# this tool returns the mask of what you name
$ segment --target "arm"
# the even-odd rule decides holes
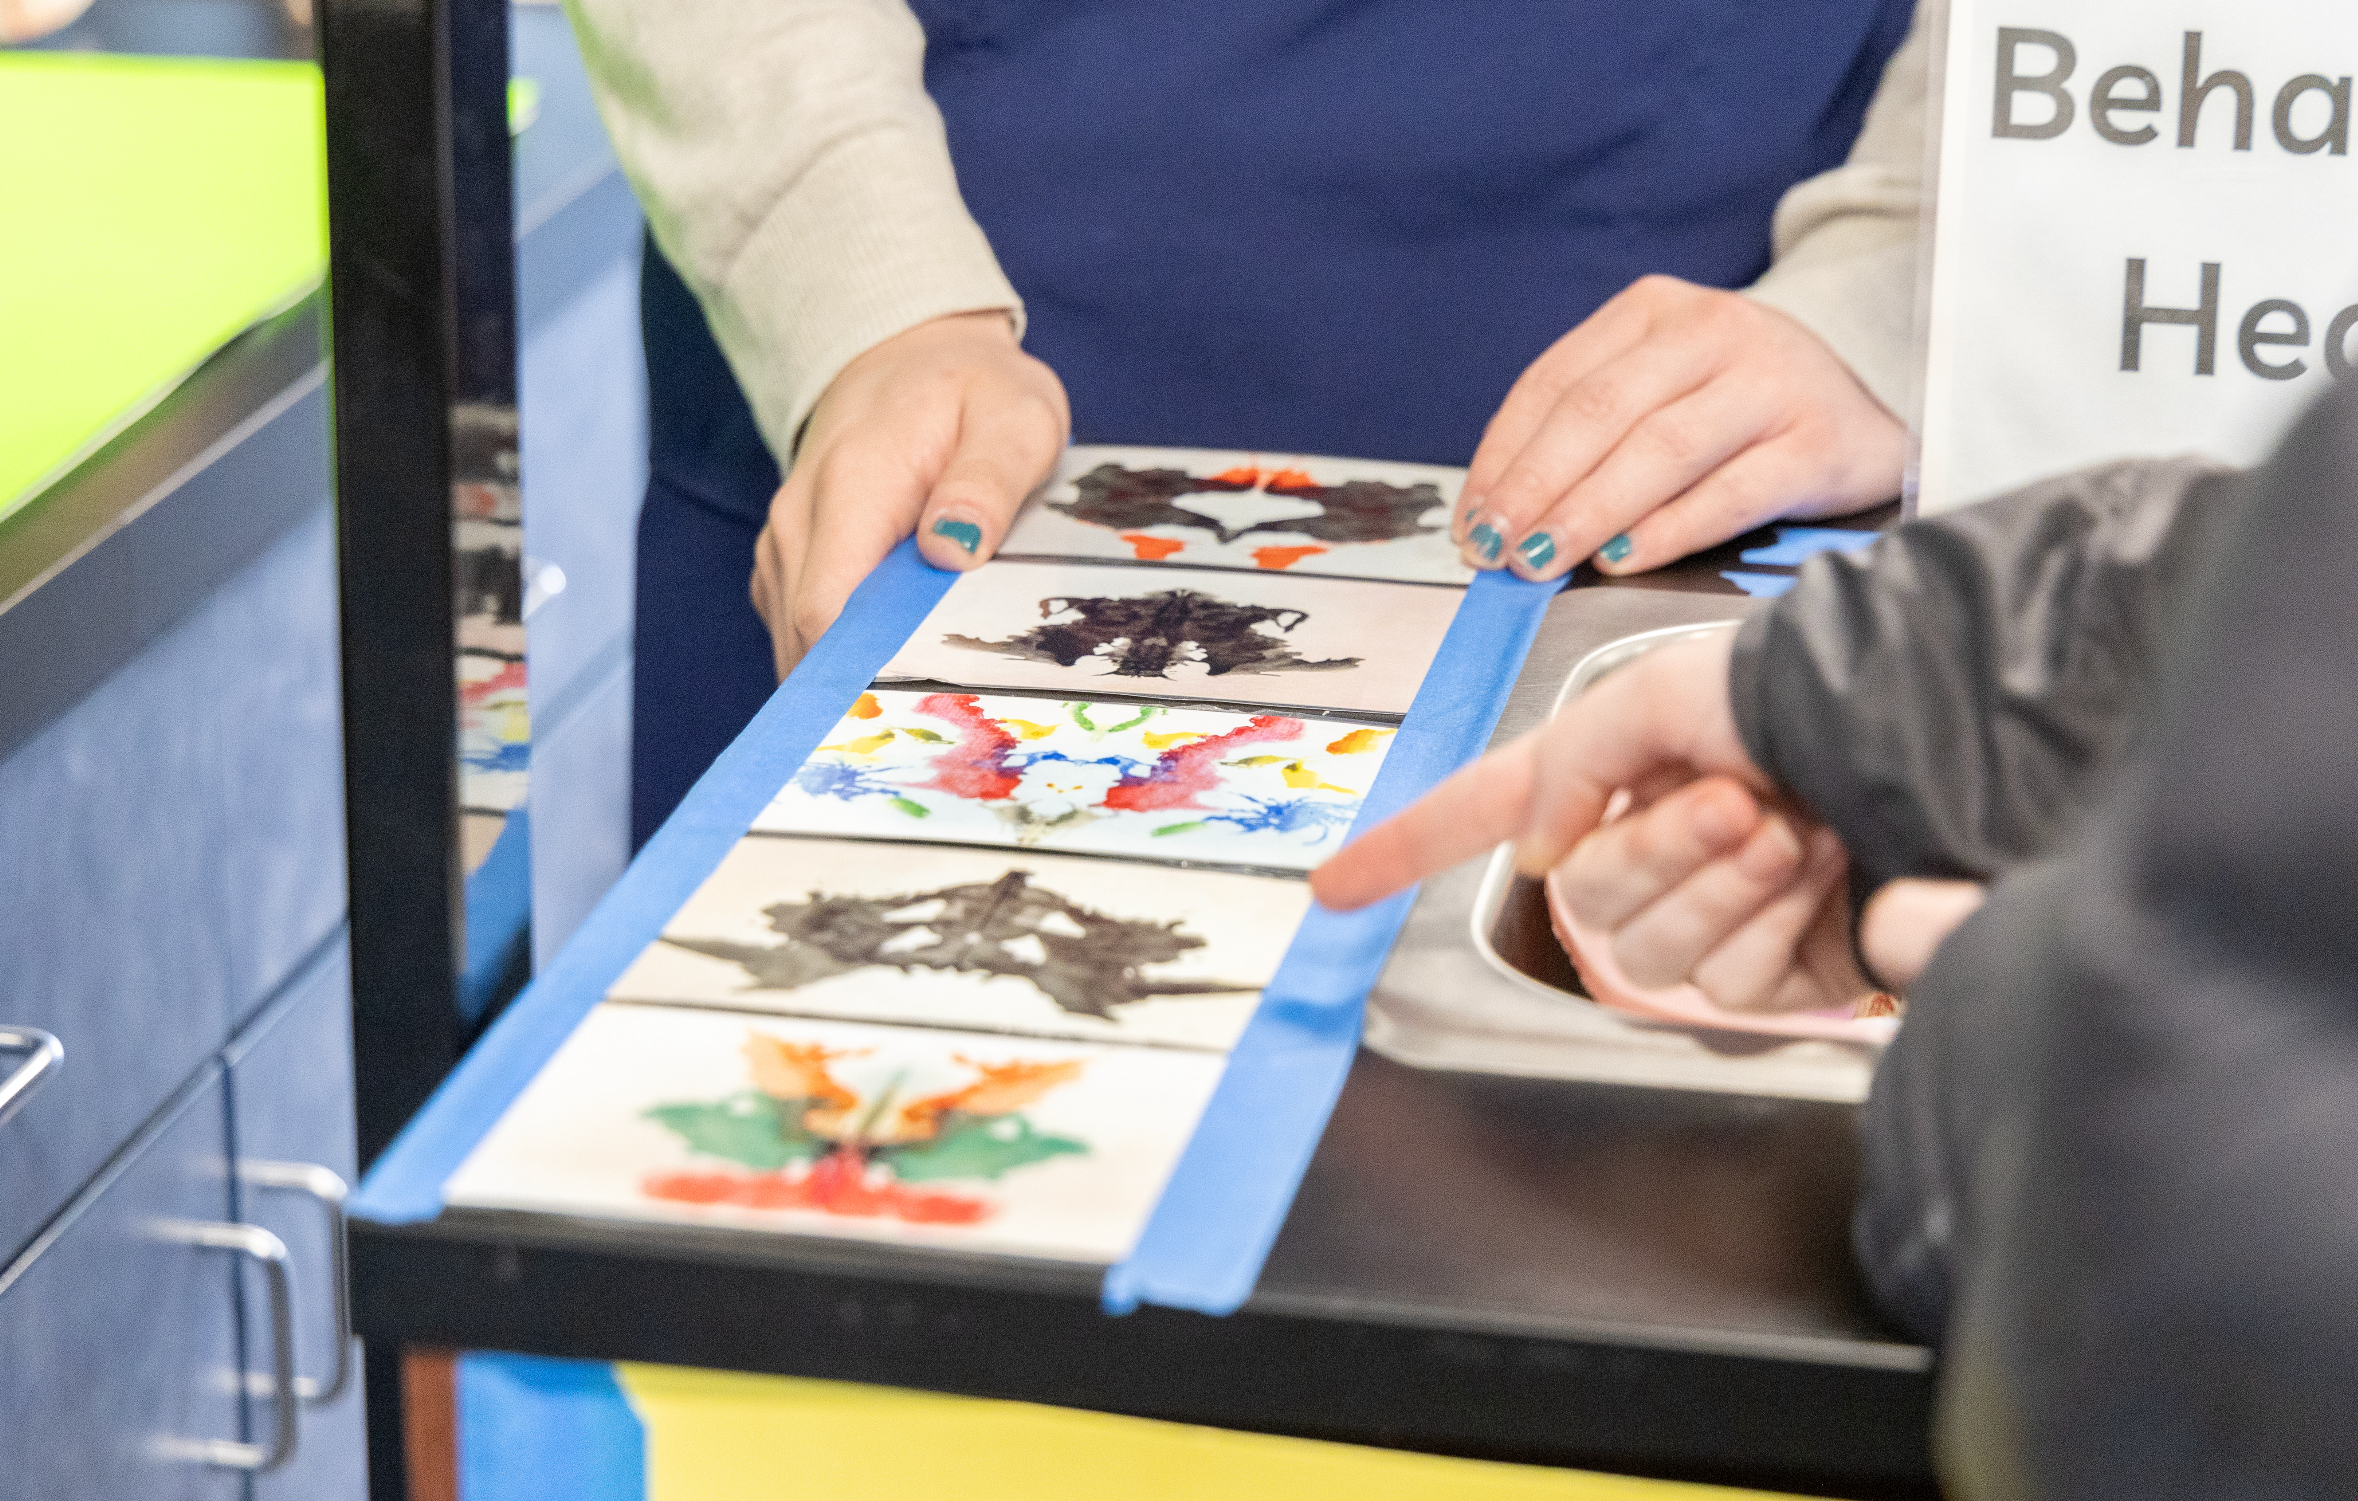
[[[608,128],[661,247],[695,292],[785,476],[757,543],[749,593],[770,630],[781,677],[831,624],[854,587],[893,546],[913,533],[934,566],[962,570],[988,559],[1024,496],[1046,477],[1070,430],[1066,396],[1053,371],[1020,349],[1021,306],[959,196],[940,117],[922,86],[923,32],[899,0],[779,0],[766,4],[703,4],[656,0],[567,0]]]
[[[891,336],[943,315],[1000,309],[1020,327],[1021,304],[960,198],[939,113],[922,89],[923,31],[898,0],[783,0],[770,4],[674,4],[651,0],[566,0],[603,119],[660,247],[696,294],[775,454],[785,463],[822,391],[853,358]]]
[[[2358,696],[2348,691],[2358,634],[2348,582],[2358,549],[2347,493],[2358,464],[2358,403],[2346,389],[2314,411],[2252,484],[2236,526],[2208,536],[2187,576],[2193,598],[2152,672],[2151,714],[2111,793],[2071,849],[2007,877],[1928,968],[1869,1102],[1859,1246],[1878,1288],[1943,1345],[1944,1478],[1956,1494],[2109,1497],[2333,1494],[2358,1470],[2358,1320],[2351,1317],[2347,1269],[2358,1262],[2358,1122],[2347,1103],[2358,1091],[2358,930],[2347,909],[2358,866]]]
[[[2245,481],[2196,460],[2128,461],[2041,483],[1971,508],[1904,526],[1861,556],[1813,558],[1795,589],[1739,632],[1729,686],[1739,734],[1760,769],[1834,829],[1853,853],[1852,889],[1859,899],[1896,877],[1986,878],[2049,849],[2086,807],[2121,752],[2176,600],[2219,523],[2239,505]]]
[[[1808,1009],[1854,992],[1845,905],[1888,891],[1862,941],[1887,979],[1900,984],[1979,897],[1970,889],[1886,885],[1905,877],[1979,882],[2052,846],[2094,797],[2129,736],[2130,713],[2166,636],[2172,601],[2238,506],[2245,481],[2189,460],[2125,463],[2068,477],[1894,533],[1864,556],[1814,559],[1793,591],[1734,635],[1659,649],[1610,677],[1539,731],[1494,754],[1353,844],[1312,877],[1326,904],[1355,907],[1512,837],[1526,875],[1557,869],[1580,920],[1612,935],[1616,960],[1643,985],[1692,982],[1730,1009]],[[1616,790],[1635,794],[1631,816],[1601,824]]]
[[[1904,417],[1913,409],[1917,376],[1914,323],[1918,278],[1918,241],[1925,202],[1926,126],[1931,42],[1946,26],[1947,0],[1921,0],[1906,40],[1891,58],[1845,165],[1793,186],[1780,200],[1772,226],[1773,264],[1746,295],[1800,323],[1829,348],[1883,407]]]

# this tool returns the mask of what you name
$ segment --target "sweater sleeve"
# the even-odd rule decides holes
[[[2358,395],[2346,383],[2312,410],[2265,468],[2240,481],[2232,520],[2191,549],[2183,609],[2153,670],[2141,729],[2082,838],[1994,884],[1988,903],[1944,944],[1909,997],[1909,1016],[1879,1070],[1862,1125],[1867,1152],[1857,1242],[1873,1285],[1923,1336],[1942,1341],[1941,1451],[1948,1494],[2085,1499],[2345,1495],[2358,1468],[2358,1320],[2351,1316],[2349,1269],[2358,1262],[2358,990],[2358,926],[2349,917],[2358,864],[2358,695],[2348,690],[2358,646],[2358,533],[2348,501],[2358,457]]]
[[[1840,834],[1853,856],[1854,893],[1860,898],[1901,875],[1985,879],[2043,854],[2076,824],[2129,739],[2136,704],[2180,601],[2191,564],[2243,503],[2249,480],[2198,458],[2119,462],[2059,478],[1959,511],[1906,524],[1861,555],[1812,558],[1793,590],[1739,632],[1729,686],[1740,734],[1754,761]]]
[[[1947,0],[1921,0],[1907,36],[1889,62],[1846,163],[1789,189],[1778,204],[1772,227],[1773,264],[1747,294],[1804,324],[1840,356],[1870,393],[1896,414],[1908,418],[1916,399],[1914,336],[1920,221],[1925,197],[1926,127],[1932,43],[1946,23]]]
[[[901,0],[772,0],[765,4],[666,3],[662,0],[565,0],[605,124],[661,249],[695,293],[775,455],[787,460],[804,419],[836,372],[865,349],[918,323],[953,313],[1004,308],[1021,325],[1021,304],[959,194],[941,119],[923,87],[924,34]]]

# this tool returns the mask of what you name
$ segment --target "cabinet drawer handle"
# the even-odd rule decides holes
[[[330,1245],[335,1358],[329,1378],[324,1384],[311,1377],[295,1376],[292,1387],[295,1396],[308,1403],[323,1404],[335,1401],[348,1385],[351,1372],[352,1333],[348,1242],[344,1206],[349,1187],[339,1175],[322,1165],[301,1162],[243,1159],[238,1168],[240,1181],[255,1188],[299,1192],[317,1203],[326,1217]]]
[[[0,1122],[4,1122],[18,1109],[34,1090],[56,1071],[63,1059],[63,1046],[54,1035],[36,1028],[0,1025],[0,1051],[20,1052],[26,1055],[0,1082]]]
[[[278,1237],[262,1227],[240,1223],[163,1220],[153,1222],[152,1231],[162,1241],[241,1255],[258,1264],[264,1271],[271,1314],[272,1392],[291,1393],[295,1381],[291,1297],[286,1248]],[[273,1420],[271,1441],[264,1445],[224,1439],[163,1439],[157,1446],[166,1457],[255,1473],[273,1471],[293,1455],[298,1441],[296,1401],[284,1396],[272,1400]]]

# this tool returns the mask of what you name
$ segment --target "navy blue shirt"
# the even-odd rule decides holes
[[[1076,440],[1287,450],[1463,464],[1516,375],[1549,344],[1637,277],[1659,271],[1717,287],[1746,285],[1768,265],[1770,215],[1783,190],[1842,161],[1914,7],[1908,0],[912,0],[929,38],[925,83],[943,112],[962,192],[1030,312],[1028,347],[1058,371],[1073,398]]]

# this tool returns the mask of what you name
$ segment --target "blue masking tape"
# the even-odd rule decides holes
[[[1756,598],[1778,598],[1791,589],[1797,581],[1797,576],[1789,574],[1767,574],[1739,571],[1722,571],[1719,576],[1741,589],[1746,595]]]
[[[1356,1056],[1364,1005],[1416,894],[1413,889],[1358,912],[1338,913],[1313,905],[1269,984],[1135,1248],[1104,1280],[1102,1302],[1108,1313],[1128,1313],[1144,1302],[1220,1315],[1234,1312],[1250,1296]],[[1558,583],[1534,584],[1498,570],[1480,574],[1469,588],[1352,828],[1354,835],[1392,816],[1482,751],[1486,745]]]
[[[630,963],[652,941],[913,632],[958,576],[923,563],[912,541],[905,541],[860,584],[838,619],[735,741],[722,753],[547,969],[521,994],[376,1162],[352,1200],[351,1213],[381,1224],[414,1223],[441,1213],[443,1184]]]
[[[1777,541],[1770,546],[1745,550],[1738,555],[1746,564],[1797,567],[1810,557],[1823,552],[1849,552],[1871,545],[1882,534],[1866,530],[1791,526],[1777,528]]]

